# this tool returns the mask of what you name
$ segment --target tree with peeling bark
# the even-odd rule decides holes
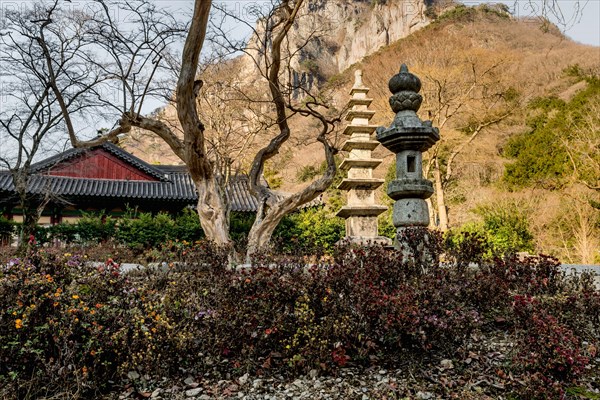
[[[105,61],[92,60],[93,65],[99,68],[110,90],[119,99],[107,98],[97,91],[99,101],[114,115],[119,113],[119,119],[112,129],[93,139],[81,140],[76,131],[73,119],[65,103],[62,88],[53,77],[55,73],[55,60],[61,56],[48,48],[43,52],[50,77],[51,89],[60,105],[71,144],[75,147],[92,147],[127,133],[134,127],[152,132],[166,142],[174,153],[185,163],[198,192],[197,209],[205,235],[218,244],[226,246],[230,243],[224,198],[212,162],[207,156],[203,125],[200,120],[196,107],[196,97],[203,83],[196,78],[212,1],[195,1],[190,27],[184,26],[166,10],[162,10],[149,1],[111,1],[97,0],[93,3],[97,6],[85,14],[93,28],[86,38],[97,46],[98,53]],[[174,101],[183,137],[178,136],[171,126],[158,119],[142,115],[142,106],[147,98],[160,96],[164,99],[171,100],[168,84],[157,79],[157,71],[165,75],[172,73],[175,68],[179,70]],[[172,48],[185,35],[185,41],[179,66],[171,52]],[[127,16],[125,24],[113,17],[114,10]]]
[[[205,83],[197,98],[197,102],[199,113],[205,127],[205,136],[207,148],[207,155],[212,161],[215,172],[219,178],[222,195],[226,203],[227,220],[229,220],[230,209],[229,198],[226,194],[226,189],[234,176],[239,175],[248,170],[249,160],[259,144],[268,138],[265,131],[262,127],[265,121],[263,104],[249,101],[257,95],[256,90],[250,87],[243,87],[237,76],[237,71],[240,67],[241,59],[228,59],[221,62],[213,62],[201,73]]]
[[[292,76],[294,63],[298,63],[302,49],[319,34],[318,30],[313,31],[299,43],[292,43],[288,35],[294,23],[302,23],[302,19],[309,16],[303,0],[290,1],[283,0],[263,15],[258,15],[259,21],[257,27],[251,26],[252,36],[249,43],[238,42],[230,39],[221,22],[212,25],[211,40],[217,50],[225,54],[242,52],[252,74],[261,78],[255,85],[265,88],[268,94],[260,98],[249,99],[247,93],[243,96],[252,103],[268,103],[270,107],[263,115],[261,122],[266,132],[272,132],[272,136],[267,145],[258,150],[252,162],[249,174],[251,191],[258,200],[258,208],[256,218],[248,236],[247,262],[253,254],[267,246],[275,229],[283,217],[322,194],[333,182],[337,169],[334,157],[337,151],[330,138],[342,116],[330,110],[324,92],[318,95],[311,93],[310,89],[294,83]],[[326,163],[326,168],[321,176],[297,192],[289,195],[282,195],[268,187],[262,178],[266,162],[276,156],[291,138],[294,127],[306,136],[306,126],[316,131],[312,137],[322,145]],[[221,14],[238,22],[244,22],[238,17],[222,7]],[[303,119],[302,123],[294,122],[295,118]]]
[[[223,159],[206,133],[198,107],[203,81],[199,79],[200,57],[204,44],[212,3],[204,0],[195,1],[190,24],[185,25],[148,0],[126,1],[95,0],[84,10],[69,9],[64,2],[56,0],[51,4],[34,7],[45,15],[34,22],[39,32],[31,39],[40,51],[36,58],[46,77],[44,90],[52,99],[53,110],[60,120],[54,125],[67,131],[72,147],[87,148],[115,140],[121,135],[129,133],[134,127],[160,137],[186,165],[198,192],[197,210],[205,235],[219,245],[230,245],[228,211],[222,173]],[[326,117],[326,103],[319,97],[304,92],[301,101],[292,101],[292,86],[289,79],[285,79],[292,57],[287,40],[288,32],[303,10],[304,2],[300,0],[276,2],[262,20],[264,29],[254,30],[253,43],[240,48],[244,53],[257,55],[248,49],[260,44],[262,55],[254,60],[264,85],[261,99],[254,98],[242,89],[236,91],[244,101],[256,100],[267,117],[262,118],[254,131],[270,137],[267,145],[256,153],[250,168],[250,188],[259,200],[259,211],[249,236],[249,254],[267,245],[275,227],[284,216],[324,192],[333,180],[336,168],[333,156],[336,151],[328,138],[340,116]],[[265,163],[276,155],[291,136],[290,120],[297,117],[316,120],[315,140],[322,144],[328,165],[324,175],[299,192],[286,196],[272,190],[261,180]],[[178,128],[158,118],[142,115],[142,105],[151,98],[171,101],[177,112]],[[63,79],[64,75],[77,78],[76,93],[87,100],[80,115],[74,112],[69,84]],[[61,40],[79,44],[67,57],[62,46],[52,43],[51,32],[58,33]],[[78,74],[69,74],[59,62],[65,58],[77,61]],[[112,120],[118,120],[109,130],[94,129],[98,136],[90,138],[88,128]],[[57,22],[59,16],[81,26],[77,29],[63,29]],[[171,53],[179,40],[184,42],[180,61]],[[176,79],[175,93],[169,90],[169,77]],[[126,16],[125,23],[115,18],[115,10]],[[37,66],[26,69],[26,73],[36,75]],[[242,126],[248,123],[241,118],[237,123]]]

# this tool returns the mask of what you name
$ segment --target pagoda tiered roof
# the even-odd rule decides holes
[[[339,167],[342,170],[348,170],[351,168],[369,168],[373,169],[380,165],[384,161],[380,159],[367,159],[349,158],[345,158],[342,162]]]
[[[378,128],[376,127],[378,126],[365,124],[366,125],[356,125],[350,124],[345,127],[345,128],[343,132],[344,135],[346,135],[350,136],[355,133],[372,134]]]
[[[344,143],[342,149],[344,151],[349,151],[353,149],[368,150],[372,151],[379,146],[379,142],[372,140],[362,140],[350,139]]]

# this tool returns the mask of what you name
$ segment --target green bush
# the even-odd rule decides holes
[[[175,240],[194,242],[203,238],[204,238],[204,233],[201,226],[198,215],[193,209],[186,208],[174,217],[174,224],[171,232],[169,235],[170,239]]]
[[[504,156],[515,161],[505,166],[504,181],[512,188],[519,188],[527,186],[534,186],[552,189],[558,188],[565,184],[573,174],[579,179],[590,182],[595,182],[596,172],[590,165],[590,159],[597,161],[598,155],[592,144],[600,133],[596,127],[598,119],[596,110],[600,100],[600,81],[596,75],[585,75],[577,65],[566,70],[567,75],[587,82],[587,86],[576,94],[567,102],[556,97],[536,98],[529,103],[530,114],[528,131],[511,137],[504,148]],[[585,132],[584,136],[578,136],[576,132]],[[582,143],[583,138],[588,141]]]
[[[175,225],[173,219],[167,214],[162,212],[155,215],[143,212],[134,215],[136,218],[124,218],[119,221],[116,236],[117,241],[133,248],[140,249],[147,249],[158,246],[162,243],[164,243],[170,239]]]
[[[391,239],[395,239],[396,235],[396,228],[393,224],[392,219],[392,211],[391,206],[389,209],[378,217],[378,233],[380,236],[387,237]]]
[[[174,216],[164,213],[153,214],[149,213],[137,213],[131,210],[122,218],[115,218],[101,214],[85,214],[75,223],[63,223],[47,227],[38,226],[35,235],[37,242],[41,244],[57,239],[66,244],[89,246],[113,240],[122,245],[139,250],[148,249],[158,247],[167,242],[176,240],[192,242],[202,239],[204,235],[197,215],[193,210],[186,209]]]
[[[255,220],[256,215],[253,213],[232,212],[230,215],[230,235],[231,239],[234,243],[235,250],[240,254],[243,254],[246,250],[248,234]]]
[[[79,241],[80,237],[80,225],[78,224],[61,223],[50,227],[44,228],[44,237],[59,240],[64,243],[75,243]]]
[[[382,192],[382,199],[383,205],[387,205],[388,209],[378,217],[378,235],[392,239],[396,239],[396,228],[393,224],[392,217],[394,201],[387,196],[387,188],[390,182],[396,178],[396,160],[389,166],[384,179],[384,183],[380,189]]]
[[[274,233],[273,239],[277,248],[284,253],[299,254],[297,253],[318,255],[323,253],[332,254],[335,244],[343,238],[345,234],[345,224],[344,220],[332,214],[330,210],[326,207],[319,207],[317,208],[308,208],[286,216],[281,222]]]
[[[529,229],[529,223],[525,205],[512,202],[501,203],[478,207],[475,212],[483,217],[483,229],[490,243],[492,252],[496,254],[505,254],[526,251],[531,253],[534,249],[534,245],[533,236]]]
[[[108,216],[100,215],[84,214],[77,222],[77,231],[78,239],[83,243],[97,243],[104,242],[116,236],[117,220]]]
[[[520,252],[531,252],[535,249],[534,238],[530,231],[526,208],[523,204],[511,202],[500,202],[477,207],[474,212],[481,217],[482,221],[468,223],[457,229],[451,230],[446,237],[447,244],[452,251],[457,251],[463,254],[467,248],[474,249],[475,242],[478,242],[476,246],[477,251],[468,254],[470,258],[481,257],[488,259],[497,256]]]

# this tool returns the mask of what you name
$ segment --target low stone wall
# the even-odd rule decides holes
[[[590,273],[594,275],[594,280],[595,286],[597,291],[600,291],[600,265],[594,265],[572,264],[561,264],[560,269],[568,276],[577,276],[583,273]]]
[[[140,264],[128,263],[120,264],[119,269],[121,273],[130,274],[142,273],[150,271],[155,271],[165,273],[172,271],[184,271],[198,268],[198,265],[191,265],[179,262],[171,263],[164,262],[160,263],[150,263],[146,266]],[[600,291],[600,265],[563,264],[559,268],[567,276],[578,276],[584,273],[591,273],[594,277],[594,281],[596,290]],[[238,271],[251,268],[252,264],[240,264],[233,267]],[[105,266],[105,264],[100,262],[88,262],[87,265],[91,267],[97,268],[101,266]],[[479,266],[473,263],[469,265],[469,269],[477,269]],[[303,266],[306,271],[315,265],[307,264]],[[202,267],[208,268],[208,264]],[[278,266],[273,263],[272,267]],[[451,267],[445,264],[444,267]]]

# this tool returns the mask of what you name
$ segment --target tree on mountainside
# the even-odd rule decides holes
[[[580,70],[578,78],[585,80],[588,86],[586,90],[589,94],[588,98],[573,102],[575,108],[566,120],[568,135],[562,140],[566,140],[565,147],[570,162],[572,166],[574,179],[588,188],[600,193],[600,75],[584,75]]]
[[[514,17],[540,22],[540,29],[547,31],[551,30],[554,25],[562,31],[566,31],[575,25],[580,22],[582,15],[589,1],[582,1],[576,0],[571,2],[568,6],[560,0],[534,0],[516,1],[506,4],[497,2],[491,1],[477,1],[478,5],[476,7],[487,13],[493,13],[499,15],[508,16],[512,13]],[[468,5],[473,2],[462,0],[425,0],[427,7],[426,15],[433,20],[440,18],[455,17],[472,17],[472,9]]]
[[[437,59],[434,63],[427,59],[419,60],[415,67],[422,71],[421,76],[423,83],[424,99],[422,109],[441,131],[441,140],[429,152],[430,156],[425,166],[425,176],[432,175],[435,185],[435,195],[436,207],[430,206],[431,220],[439,221],[438,226],[443,232],[449,228],[446,194],[452,186],[457,176],[454,165],[458,157],[488,129],[501,123],[511,117],[520,104],[520,97],[518,91],[512,88],[502,68],[508,62],[502,54],[484,57],[478,57],[476,50],[466,50],[450,42],[443,48],[437,48]]]
[[[562,249],[562,255],[566,261],[570,263],[593,264],[597,262],[600,258],[600,231],[598,228],[600,224],[600,212],[591,207],[588,199],[584,196],[568,197],[561,206],[564,212],[555,223],[555,230],[559,238]]]
[[[508,139],[503,155],[513,160],[505,166],[504,181],[512,191],[534,188],[551,192],[562,200],[552,224],[552,230],[542,226],[540,232],[546,242],[570,262],[592,263],[598,260],[598,245],[600,241],[600,215],[598,197],[600,192],[600,81],[596,71],[584,71],[577,65],[565,69],[566,75],[574,78],[573,83],[581,88],[568,100],[552,96],[533,99],[526,107],[529,129]]]

